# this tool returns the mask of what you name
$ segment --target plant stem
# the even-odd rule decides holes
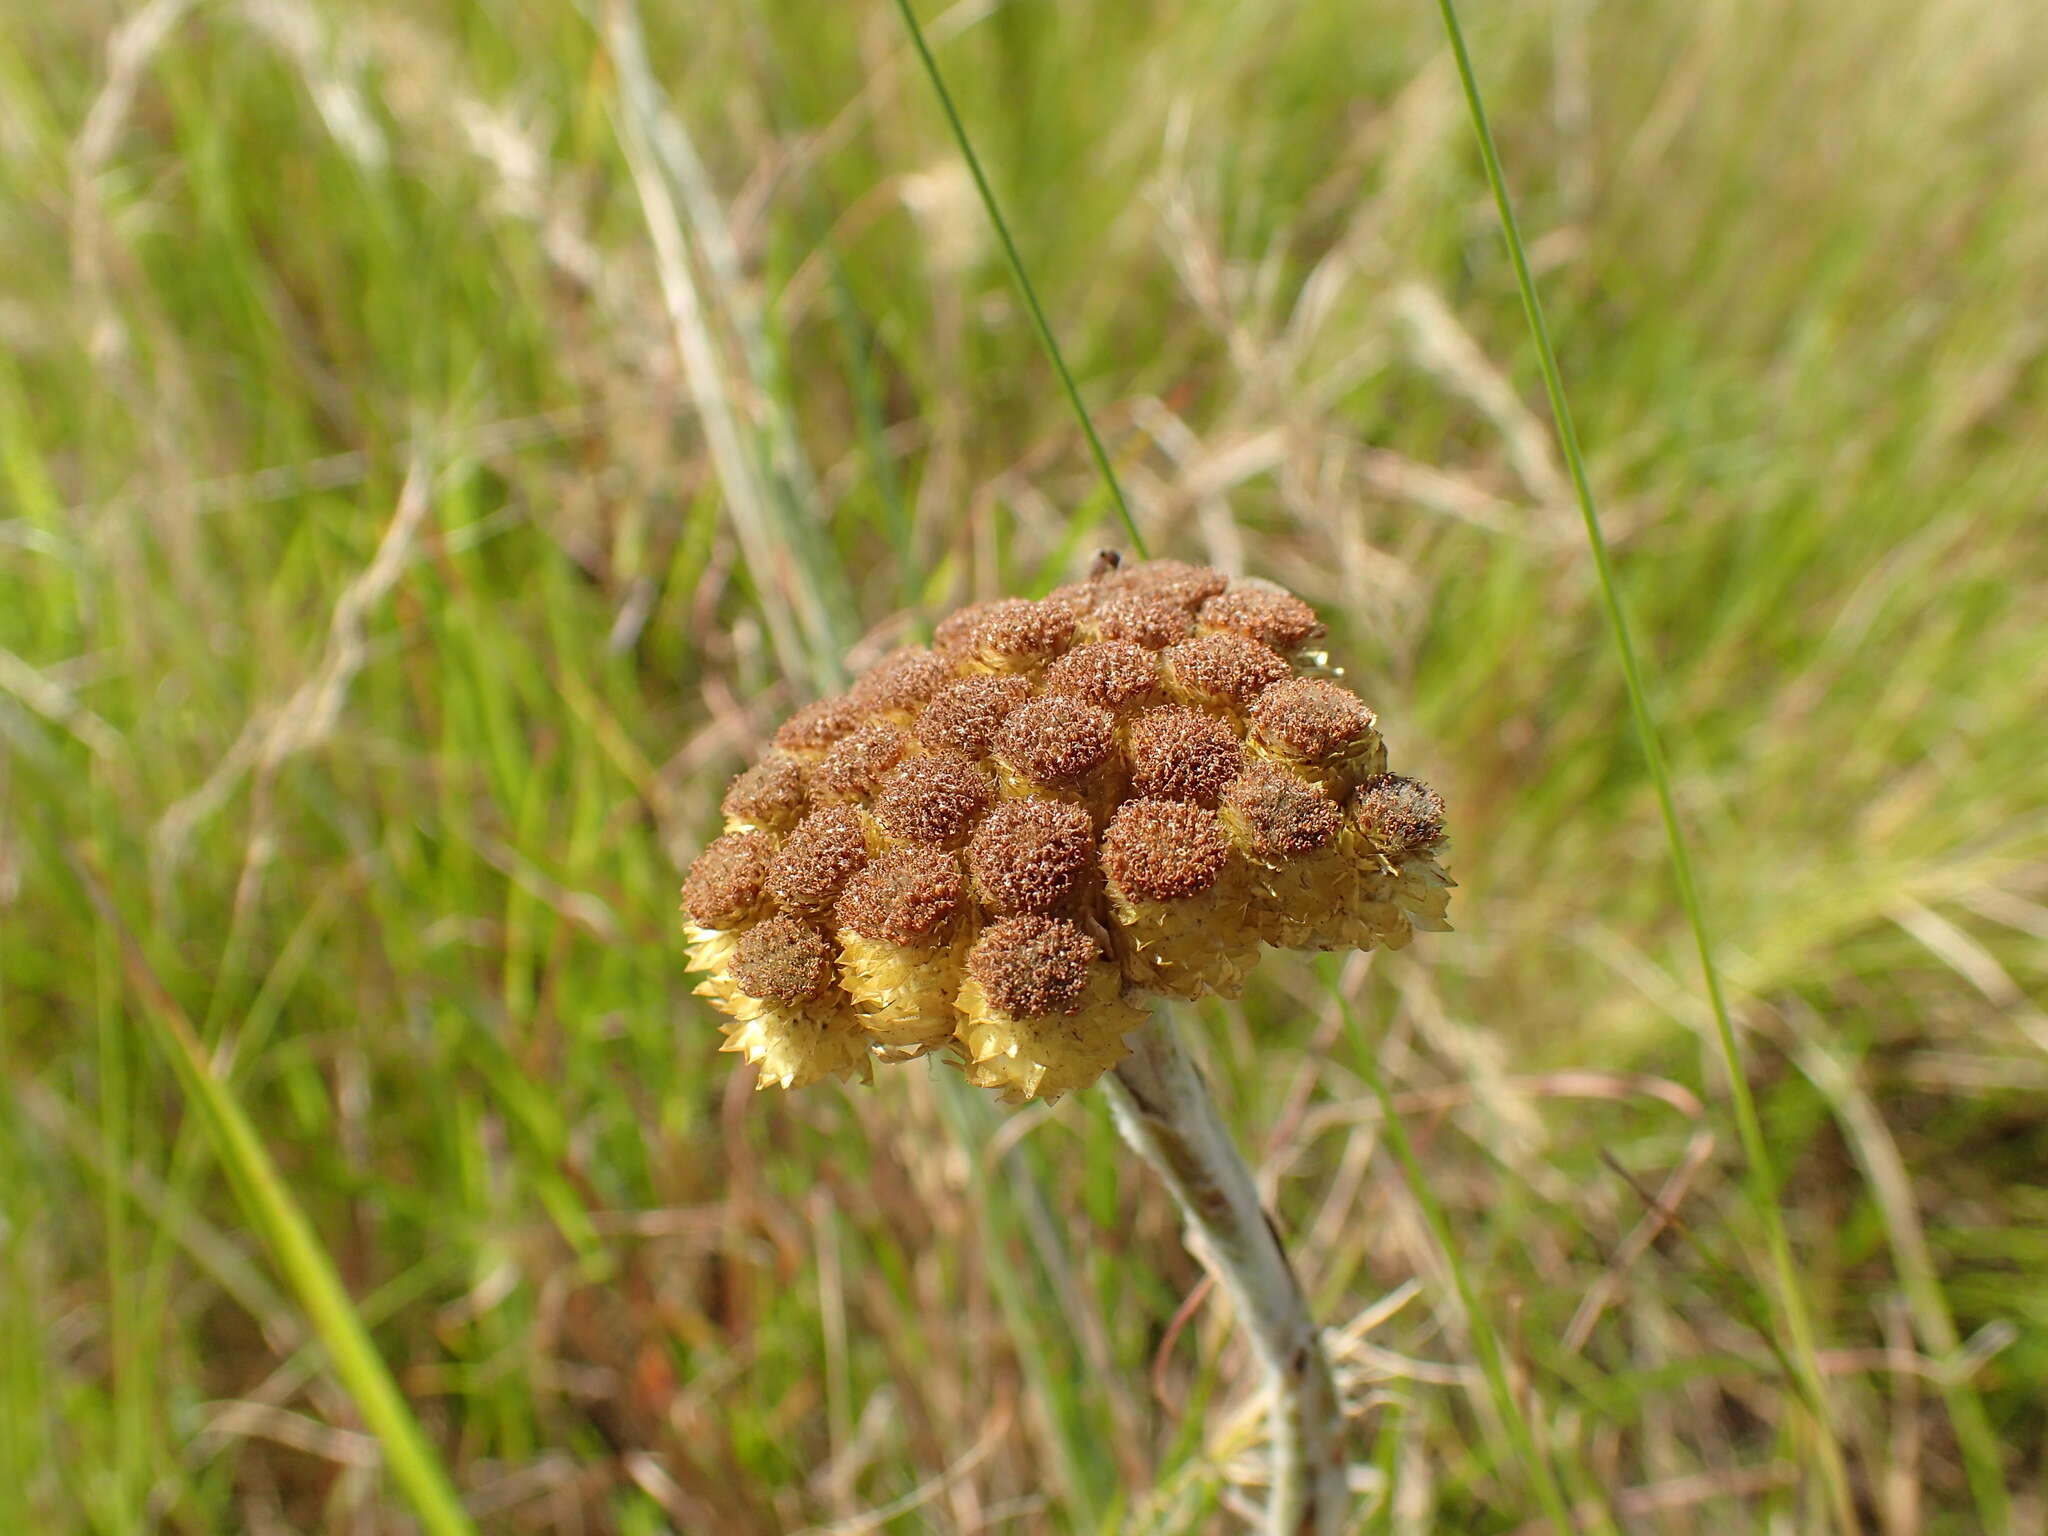
[[[1811,1442],[1838,1527],[1848,1536],[1859,1530],[1841,1449],[1835,1437],[1812,1324],[1780,1204],[1780,1184],[1752,1094],[1722,984],[1671,782],[1557,361],[1454,0],[1439,0],[1439,8],[1455,61],[1563,453],[1579,505],[1598,580],[1598,588],[1620,662],[1639,741],[1654,788],[1678,891],[1693,937],[1746,1164],[1750,1198],[1762,1227],[1796,1386],[1811,1418]]]
[[[1186,1223],[1188,1246],[1228,1293],[1269,1378],[1272,1476],[1267,1523],[1268,1536],[1331,1536],[1343,1529],[1349,1505],[1342,1413],[1331,1368],[1306,1299],[1274,1225],[1261,1203],[1251,1174],[1195,1065],[1181,1047],[1167,1019],[1156,1016],[1133,1038],[1134,1051],[1107,1080],[1119,1131],[1169,1187]]]
[[[1137,554],[1142,558],[1147,552],[1145,541],[1126,498],[1107,451],[1086,408],[1038,298],[987,177],[909,0],[897,0],[897,7],[948,122],[1042,345],[1058,376],[1070,406],[1078,420],[1100,474]]]

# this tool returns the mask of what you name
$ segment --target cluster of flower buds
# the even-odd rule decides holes
[[[807,706],[781,726],[764,758],[734,779],[722,802],[728,829],[692,864],[682,896],[698,990],[727,1016],[725,1048],[759,1065],[761,1086],[871,1075],[873,1065],[941,1051],[974,1082],[1013,1100],[1054,1098],[1091,1083],[1128,1053],[1124,1037],[1147,1017],[1139,994],[1235,996],[1263,943],[1300,949],[1402,948],[1417,930],[1447,929],[1442,800],[1423,783],[1390,774],[1373,711],[1330,675],[1314,611],[1294,595],[1174,560],[1108,569],[1038,600],[1010,599],[963,607],[937,626],[933,646],[890,653],[842,695]]]

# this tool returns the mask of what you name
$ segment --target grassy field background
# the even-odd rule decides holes
[[[0,1530],[397,1533],[413,1519],[194,1097],[177,1042],[246,1114],[480,1527],[497,1532],[1203,1531],[1228,1527],[1256,1424],[1222,1303],[1167,1326],[1200,1281],[1163,1196],[1124,1155],[1097,1097],[1011,1114],[903,1070],[862,1091],[750,1097],[683,974],[674,889],[730,774],[787,710],[962,599],[1068,580],[1117,530],[891,6],[80,1],[0,12]],[[957,2],[920,9],[1154,550],[1283,581],[1315,601],[1397,756],[1450,801],[1458,933],[1331,972],[1270,956],[1243,1000],[1184,1021],[1261,1170],[1358,1397],[1364,1530],[1540,1531],[1540,1506],[1480,1381],[1443,1256],[1384,1146],[1366,1067],[1383,1070],[1555,1473],[1591,1532],[1832,1531],[1809,1427],[1773,1343],[1763,1250],[1651,793],[1441,27],[1425,4]],[[1467,19],[1662,716],[1768,1135],[1861,1524],[1887,1534],[2048,1529],[2048,326],[2048,41],[2033,0],[1474,4]]]

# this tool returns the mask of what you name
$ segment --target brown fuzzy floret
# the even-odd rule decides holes
[[[1203,711],[1176,704],[1145,711],[1130,725],[1129,748],[1133,785],[1140,795],[1162,799],[1195,801],[1210,806],[1243,769],[1244,756],[1236,734],[1220,719]]]
[[[866,841],[858,815],[847,806],[829,806],[809,813],[786,838],[768,873],[767,888],[784,909],[803,912],[821,911],[831,906],[848,879],[867,862]]]
[[[1299,678],[1279,684],[1261,695],[1248,711],[1252,726],[1259,738],[1287,756],[1306,762],[1315,762],[1338,756],[1365,738],[1374,728],[1376,716],[1354,693],[1325,679]]]
[[[1184,802],[1136,798],[1122,805],[1103,836],[1101,863],[1103,870],[1124,894],[1141,900],[1168,901],[1195,896],[1215,885],[1228,853],[1228,844],[1213,813]]]
[[[1164,663],[1173,681],[1188,693],[1240,708],[1292,674],[1285,660],[1265,646],[1235,634],[1219,633],[1202,636],[1173,646],[1164,653]]]
[[[721,810],[727,817],[780,831],[793,826],[806,811],[808,796],[805,769],[800,761],[788,753],[772,750],[757,763],[734,778],[721,801]]]
[[[988,605],[972,632],[971,647],[978,653],[1020,663],[1039,664],[1061,654],[1071,644],[1075,626],[1074,615],[1062,605],[1012,597]]]
[[[978,602],[966,605],[939,621],[934,630],[933,643],[935,650],[942,654],[954,654],[965,650],[971,645],[975,631],[982,619],[995,604],[991,602]]]
[[[1055,588],[1045,596],[1044,601],[1062,608],[1078,620],[1090,613],[1105,594],[1106,589],[1101,582],[1089,580],[1065,584]]]
[[[1360,829],[1373,846],[1388,854],[1413,852],[1429,847],[1443,837],[1445,808],[1442,797],[1426,783],[1399,775],[1381,774],[1365,780],[1355,792],[1350,806]]]
[[[1114,709],[1144,695],[1158,683],[1157,659],[1145,647],[1128,640],[1102,640],[1078,646],[1047,669],[1044,680],[1046,691],[1075,697],[1100,707]]]
[[[1017,708],[997,734],[996,755],[1031,782],[1049,785],[1066,785],[1081,779],[1105,760],[1112,746],[1114,721],[1107,710],[1061,694],[1044,694]]]
[[[1255,587],[1241,587],[1205,601],[1199,609],[1199,620],[1209,628],[1241,634],[1285,655],[1297,650],[1324,630],[1310,605],[1292,594]]]
[[[1056,800],[1010,800],[998,806],[978,827],[969,846],[969,862],[981,892],[990,907],[997,912],[1046,912],[1068,899],[1092,865],[1095,844],[1092,820],[1082,807]]]
[[[760,902],[775,851],[773,839],[766,833],[755,829],[724,834],[707,846],[690,867],[682,891],[682,904],[689,918],[705,928],[723,928],[745,919]]]
[[[838,924],[874,941],[899,945],[919,944],[939,933],[961,909],[966,895],[964,879],[956,855],[929,846],[918,845],[883,854],[852,878],[836,907]]]
[[[1113,579],[1121,590],[1138,593],[1172,603],[1191,612],[1209,599],[1225,591],[1229,584],[1229,578],[1215,569],[1171,559],[1156,559],[1142,562],[1124,569]]]
[[[1091,968],[1101,956],[1096,944],[1070,921],[1027,914],[1004,919],[986,928],[969,953],[966,968],[992,1004],[1017,1020],[1073,1011],[1086,991]]]
[[[996,734],[1011,712],[1031,696],[1030,680],[1017,675],[976,676],[947,684],[937,691],[913,727],[918,741],[933,751],[954,751],[974,759],[987,756],[992,749]]]
[[[866,718],[866,710],[845,696],[817,700],[797,711],[775,733],[772,739],[775,746],[802,752],[818,752],[850,733]]]
[[[846,801],[870,797],[883,778],[902,760],[912,743],[908,731],[889,721],[875,718],[835,743],[811,772],[811,785],[823,798]]]
[[[1165,600],[1134,591],[1125,591],[1107,598],[1098,605],[1091,616],[1092,627],[1100,639],[1131,641],[1149,650],[1159,650],[1186,639],[1192,631],[1192,620],[1185,608]]]
[[[769,918],[752,929],[736,945],[730,968],[733,981],[749,996],[792,1008],[820,995],[832,981],[832,951],[823,936],[804,923],[781,916]]]
[[[946,660],[921,647],[907,646],[891,652],[862,674],[848,691],[847,698],[872,710],[889,713],[909,712],[927,701],[953,674]]]
[[[1224,791],[1221,802],[1224,817],[1240,826],[1253,854],[1275,861],[1298,858],[1328,844],[1341,828],[1342,812],[1318,788],[1275,763],[1255,763]]]
[[[907,759],[883,784],[872,807],[876,821],[889,835],[907,841],[957,847],[994,799],[994,785],[988,773],[966,756],[948,751]]]

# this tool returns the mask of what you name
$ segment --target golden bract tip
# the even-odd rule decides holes
[[[728,828],[691,866],[683,888],[688,955],[732,1049],[760,1065],[762,1086],[868,1075],[873,1064],[940,1050],[973,1081],[1012,1099],[1048,1099],[1088,1084],[1127,1053],[1123,1037],[1144,1018],[1140,995],[1234,994],[1265,942],[1297,948],[1402,947],[1419,931],[1447,928],[1442,801],[1425,786],[1390,774],[1372,710],[1325,674],[1314,611],[1292,595],[1182,561],[1105,562],[1044,599],[975,603],[942,620],[930,649],[905,645],[870,666],[844,695],[799,709],[760,761],[732,780],[720,802]]]

